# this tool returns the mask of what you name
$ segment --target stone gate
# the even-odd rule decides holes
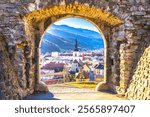
[[[61,19],[68,17],[77,17],[82,18],[89,21],[95,25],[99,30],[102,36],[104,41],[105,51],[105,71],[104,82],[99,84],[96,89],[100,91],[109,90],[119,94],[126,95],[130,99],[150,99],[150,72],[149,65],[145,63],[149,63],[150,51],[147,49],[150,44],[150,0],[1,0],[0,3],[0,73],[0,99],[21,99],[26,96],[31,94],[35,91],[40,90],[41,87],[45,87],[39,82],[39,49],[42,37],[42,36],[48,27],[55,22]],[[142,87],[141,89],[138,89],[137,86]],[[138,93],[143,91],[147,93]],[[145,65],[143,67],[140,62]],[[142,84],[139,86],[140,82]]]

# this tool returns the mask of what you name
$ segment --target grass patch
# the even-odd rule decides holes
[[[83,88],[91,89],[95,89],[95,88],[98,83],[99,82],[93,82],[87,81],[89,82],[85,81],[83,82],[71,82],[65,83],[65,85],[74,86],[74,87]]]

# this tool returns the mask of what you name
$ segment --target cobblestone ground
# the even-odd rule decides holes
[[[79,88],[71,86],[69,86],[61,84],[56,84],[58,85],[54,84],[56,85],[49,85],[48,87],[50,92],[48,93],[41,93],[37,94],[37,93],[26,97],[25,100],[125,100],[125,98],[119,97],[116,96],[118,95],[107,93],[101,92],[97,92],[91,89]]]

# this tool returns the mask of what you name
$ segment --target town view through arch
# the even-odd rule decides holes
[[[57,84],[61,84],[74,86],[84,88],[92,88],[94,89],[99,82],[103,81],[104,77],[104,42],[100,33],[98,29],[93,24],[86,20],[79,18],[67,18],[60,20],[51,25],[46,31],[42,38],[42,40],[40,48],[40,79],[48,85]]]

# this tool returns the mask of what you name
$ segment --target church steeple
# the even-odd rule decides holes
[[[77,38],[75,40],[74,51],[79,51],[78,47],[78,43]]]

